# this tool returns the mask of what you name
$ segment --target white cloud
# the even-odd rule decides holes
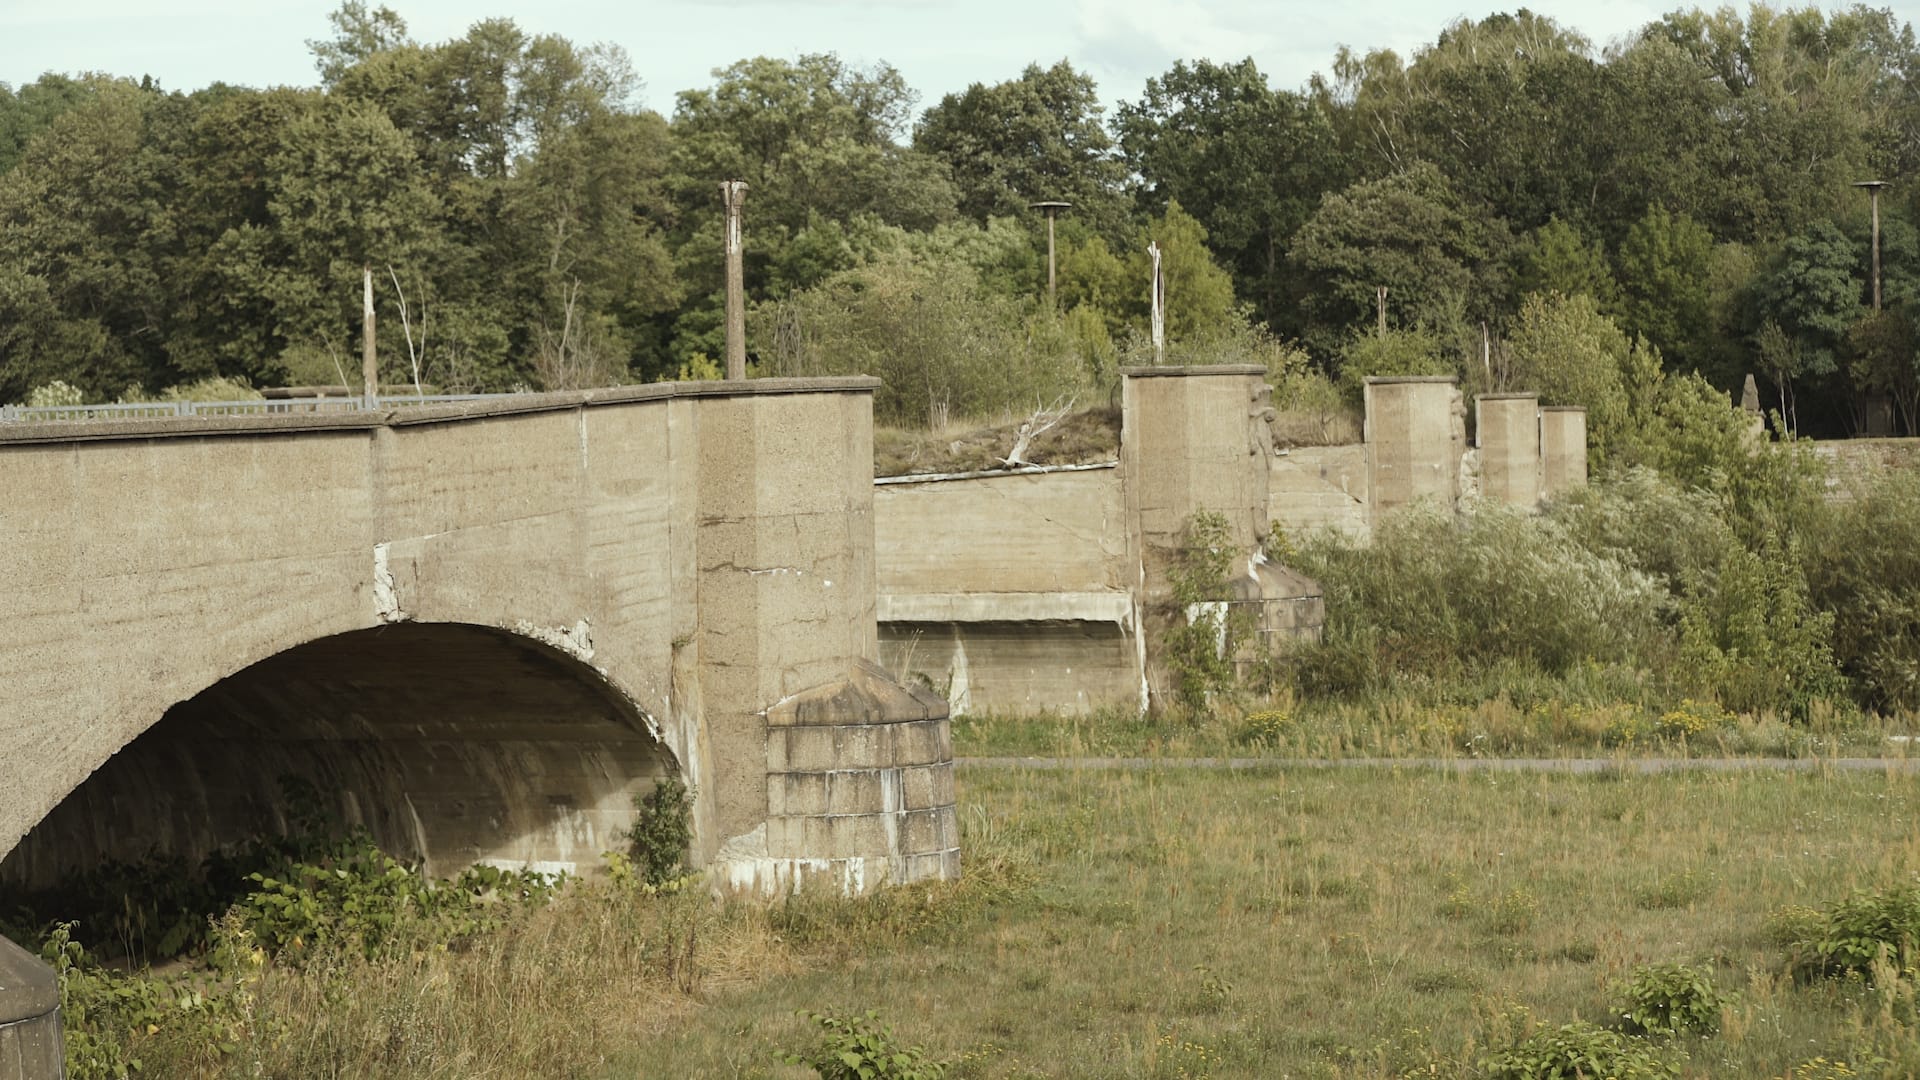
[[[1113,70],[1159,72],[1178,59],[1235,60],[1259,50],[1271,34],[1260,29],[1256,7],[1237,3],[1203,3],[1197,0],[1079,0],[1077,27],[1082,56],[1088,63]]]

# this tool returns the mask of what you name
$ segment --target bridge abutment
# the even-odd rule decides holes
[[[0,598],[0,656],[15,692],[0,700],[0,880],[43,881],[92,858],[156,849],[194,858],[286,816],[272,793],[282,774],[311,781],[344,817],[440,874],[474,861],[591,871],[656,778],[677,769],[696,793],[694,858],[733,888],[788,890],[818,877],[848,889],[958,872],[945,702],[896,687],[876,666],[870,379],[835,379],[644,387],[505,399],[392,413],[18,425],[0,429],[0,579],[23,584]]]

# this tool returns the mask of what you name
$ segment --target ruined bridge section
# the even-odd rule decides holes
[[[836,379],[638,387],[376,413],[0,427],[0,886],[37,886],[103,858],[166,851],[194,858],[262,828],[285,827],[305,809],[283,780],[317,793],[324,809],[443,874],[477,861],[589,871],[633,819],[633,800],[671,772],[695,789],[695,858],[737,889],[852,888],[959,873],[946,703],[895,685],[876,666],[870,379]]]

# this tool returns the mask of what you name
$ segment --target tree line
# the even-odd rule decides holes
[[[61,379],[102,400],[215,378],[264,384],[350,382],[363,268],[376,272],[382,357],[445,389],[541,388],[712,375],[723,332],[720,180],[745,179],[749,354],[762,374],[866,369],[887,378],[882,412],[915,423],[1100,392],[1120,364],[1147,358],[1148,241],[1164,252],[1170,360],[1236,359],[1351,386],[1363,374],[1455,372],[1477,389],[1531,382],[1552,397],[1624,411],[1634,366],[1699,375],[1728,391],[1752,372],[1788,422],[1830,434],[1892,424],[1920,434],[1914,323],[1920,302],[1920,190],[1908,182],[1920,157],[1920,46],[1889,9],[1674,11],[1608,48],[1527,10],[1451,24],[1411,55],[1343,49],[1302,88],[1276,89],[1253,60],[1178,62],[1107,114],[1094,81],[1065,60],[947,95],[924,109],[897,70],[820,55],[743,59],[677,96],[671,117],[634,106],[639,80],[626,53],[484,19],[453,41],[419,43],[392,9],[345,0],[312,48],[317,86],[167,91],[147,79],[55,74],[0,92],[0,402]],[[1880,200],[1881,311],[1872,308],[1868,197],[1854,183],[1890,180]],[[1072,203],[1059,222],[1058,295],[1049,302],[1041,199]]]

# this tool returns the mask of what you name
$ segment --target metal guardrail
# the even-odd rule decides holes
[[[494,399],[513,396],[509,394],[469,394],[465,395],[401,395],[372,397],[322,397],[203,402],[186,401],[58,406],[0,405],[0,423],[123,420],[205,416],[277,415],[307,413],[336,413]]]

